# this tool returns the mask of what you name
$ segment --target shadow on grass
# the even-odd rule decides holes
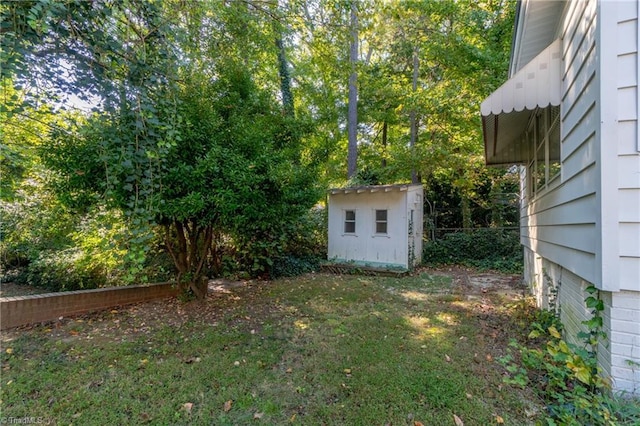
[[[74,319],[54,327],[35,327],[4,343],[2,357],[3,378],[2,399],[3,417],[42,417],[58,423],[104,424],[108,423],[243,424],[254,422],[269,424],[454,424],[454,413],[468,425],[532,423],[532,395],[502,386],[502,369],[493,360],[505,350],[512,323],[509,311],[500,306],[501,300],[484,297],[470,299],[446,277],[426,275],[405,278],[311,275],[233,289],[202,304],[156,303]]]

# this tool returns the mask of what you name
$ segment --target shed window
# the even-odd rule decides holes
[[[375,230],[377,234],[387,234],[387,210],[375,210]]]
[[[344,233],[355,233],[356,218],[356,214],[355,210],[346,210],[345,213],[344,229]]]

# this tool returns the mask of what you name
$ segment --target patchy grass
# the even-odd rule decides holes
[[[520,425],[534,422],[537,409],[532,394],[502,386],[502,368],[492,361],[503,354],[514,327],[499,295],[489,293],[469,296],[450,277],[425,273],[406,278],[312,275],[266,283],[255,283],[216,294],[204,303],[154,302],[3,334],[1,405],[3,418],[40,417],[58,424],[244,424],[251,423],[274,424],[424,424],[455,425],[454,414],[468,425],[510,424]]]

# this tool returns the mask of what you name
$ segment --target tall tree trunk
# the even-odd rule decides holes
[[[461,198],[462,225],[465,231],[465,232],[469,232],[473,226],[472,218],[471,215],[471,211],[470,200],[463,194]]]
[[[383,151],[382,166],[384,169],[387,165],[386,154],[387,156],[387,144],[388,124],[386,120],[383,122],[382,135],[382,143]]]
[[[358,30],[357,7],[357,0],[352,0],[351,5],[351,15],[350,19],[351,35],[350,55],[351,73],[349,78],[348,109],[348,165],[347,176],[349,179],[355,176],[357,169],[357,100],[358,96],[357,91],[357,71],[358,49]]]
[[[418,121],[415,102],[414,100],[414,105],[410,113],[410,147],[412,160],[416,158],[415,153],[415,148],[417,141]],[[419,72],[419,67],[418,48],[415,46],[413,53],[413,69],[412,90],[415,97],[417,91],[417,87]],[[412,183],[419,183],[420,181],[417,173],[415,164],[412,165],[411,180]]]
[[[294,101],[291,89],[291,77],[289,71],[288,62],[286,57],[286,53],[282,35],[282,29],[280,28],[278,23],[274,23],[276,34],[276,38],[275,42],[277,50],[278,69],[279,73],[282,99],[285,114],[292,117],[294,116]]]

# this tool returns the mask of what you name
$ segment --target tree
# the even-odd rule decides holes
[[[421,178],[426,184],[451,189],[459,202],[468,206],[467,224],[480,204],[485,205],[487,175],[478,171],[482,153],[478,109],[480,101],[500,83],[508,56],[508,42],[514,7],[512,2],[495,0],[479,3],[473,1],[399,2],[297,0],[283,3],[261,0],[184,2],[129,0],[106,2],[34,0],[3,3],[0,7],[3,74],[25,93],[25,108],[44,99],[55,111],[68,93],[94,99],[94,111],[81,126],[51,132],[54,143],[44,157],[61,203],[86,215],[108,210],[126,222],[131,281],[141,272],[153,233],[162,224],[165,248],[171,249],[183,287],[202,297],[205,269],[220,270],[221,243],[256,274],[268,272],[271,260],[286,246],[287,224],[299,211],[312,204],[316,186],[345,185],[344,161],[346,153],[348,174],[372,183],[404,182]],[[1,189],[8,194],[19,185],[24,161],[21,152],[6,150],[3,165],[15,166]],[[319,180],[314,165],[324,165]]]
[[[300,124],[287,115],[283,116],[269,94],[257,88],[244,68],[232,62],[218,69],[217,80],[195,72],[187,78],[181,93],[181,116],[184,120],[180,142],[171,152],[160,196],[163,201],[159,221],[166,230],[166,244],[179,272],[178,280],[183,289],[189,288],[200,299],[206,295],[205,269],[216,238],[225,235],[233,239],[237,248],[245,251],[252,261],[253,272],[268,272],[269,265],[278,254],[289,223],[293,222],[317,200],[318,194],[315,190],[313,170],[308,167],[300,167]],[[219,264],[220,259],[214,257],[214,263]]]
[[[304,167],[299,154],[303,126],[294,120],[291,100],[284,107],[292,112],[283,117],[271,98],[277,74],[285,71],[284,46],[277,50],[272,41],[283,36],[262,2],[200,3],[187,8],[179,2],[151,3],[136,0],[94,5],[83,2],[53,3],[47,0],[12,3],[1,9],[8,49],[3,50],[4,72],[29,85],[49,79],[51,85],[41,86],[49,100],[57,93],[88,92],[100,98],[94,115],[72,135],[53,134],[55,143],[46,163],[62,177],[57,183],[58,194],[73,208],[99,202],[121,211],[128,224],[128,255],[139,270],[142,266],[155,223],[166,228],[165,242],[178,269],[180,287],[203,298],[203,278],[215,238],[224,233],[253,263],[254,272],[267,269],[271,258],[278,253],[278,242],[286,223],[317,200],[312,169]],[[75,72],[59,78],[60,64],[66,62],[76,67]],[[266,51],[272,65],[264,75],[266,40],[272,48]],[[207,32],[215,36],[205,41],[201,36]]]
[[[92,127],[94,133],[99,129],[109,129],[108,133],[94,134],[92,140],[101,154],[103,184],[100,192],[109,204],[123,209],[127,220],[131,243],[128,255],[133,264],[132,277],[141,269],[148,249],[146,243],[151,237],[151,227],[156,208],[155,201],[160,182],[156,177],[160,175],[165,157],[175,138],[174,125],[177,119],[173,96],[179,61],[176,46],[183,32],[166,16],[162,3],[131,0],[118,2],[96,3],[80,1],[59,2],[47,0],[7,2],[0,9],[0,18],[3,24],[2,76],[12,77],[16,83],[27,88],[26,105],[38,97],[45,99],[51,104],[73,93],[86,100],[93,96],[98,114],[93,120],[102,121],[101,125]]]
[[[351,1],[350,10],[350,32],[351,36],[349,61],[351,66],[351,73],[349,77],[348,92],[348,157],[348,167],[347,178],[350,179],[355,176],[357,169],[357,133],[358,121],[357,106],[358,102],[357,83],[358,40],[358,28],[357,1]]]

